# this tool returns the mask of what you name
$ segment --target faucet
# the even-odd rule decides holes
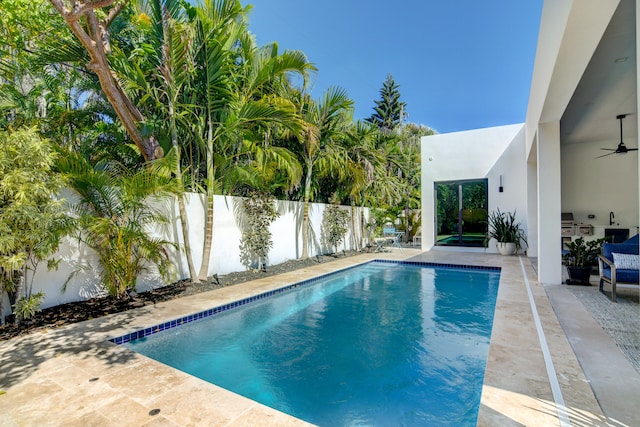
[[[613,219],[615,218],[614,214],[611,210],[609,217],[610,215],[610,224],[609,224],[610,226],[614,224],[614,223]]]

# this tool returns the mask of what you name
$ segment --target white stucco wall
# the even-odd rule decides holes
[[[99,264],[94,252],[72,239],[66,239],[55,257],[61,260],[59,270],[47,271],[45,262],[41,263],[34,277],[33,293],[43,291],[46,296],[42,307],[46,308],[64,303],[83,300],[101,295],[102,290],[98,276]],[[214,227],[213,244],[209,267],[209,275],[217,274],[222,275],[251,268],[242,262],[240,244],[242,236],[242,198],[215,196]],[[280,215],[270,226],[274,245],[269,252],[269,265],[274,265],[300,257],[302,250],[302,226],[303,204],[299,202],[277,201],[276,208]],[[204,195],[186,194],[186,201],[189,223],[190,242],[194,264],[198,273],[201,264],[205,229]],[[334,252],[323,244],[322,233],[323,214],[327,204],[312,203],[309,210],[310,228],[309,256]],[[153,233],[182,247],[182,234],[176,201],[170,201],[165,204],[165,210],[171,220],[168,224],[155,228]],[[175,267],[175,275],[171,281],[189,277],[189,272],[185,254],[181,249],[169,249],[170,255]],[[138,290],[143,291],[167,284],[152,270],[138,278]],[[351,221],[348,224],[349,230],[343,243],[339,246],[338,251],[357,248]],[[360,223],[361,209],[355,208],[357,227]],[[364,209],[365,219],[369,216],[368,209]],[[8,300],[5,295],[5,308],[9,307]],[[351,212],[351,207],[343,206],[345,210]],[[357,230],[358,237],[363,234],[361,230]]]
[[[442,181],[474,179],[487,179],[489,211],[497,209],[504,211],[516,211],[517,217],[526,229],[526,165],[524,124],[517,124],[470,131],[442,134],[423,137],[421,141],[422,165],[422,204],[423,208],[422,249],[429,250],[434,246],[436,237],[434,224],[435,216],[434,183]],[[498,252],[491,241],[485,252],[491,253]],[[498,190],[501,175],[503,179],[504,193]]]
[[[611,155],[600,158],[595,158],[607,153],[600,147],[615,147],[619,141],[615,140],[561,145],[562,183],[562,212],[573,212],[575,222],[594,225],[597,238],[604,234],[604,228],[609,227],[609,213],[614,212],[614,226],[631,229],[633,235],[638,225],[638,153],[632,152],[622,155]],[[625,142],[632,147],[638,146],[635,138],[628,137]],[[593,219],[588,218],[589,214],[596,215]]]
[[[620,0],[563,0],[558,1],[544,1],[526,119],[526,151],[529,162],[528,201],[537,205],[528,207],[529,223],[536,222],[535,235],[530,235],[529,239],[533,244],[531,249],[538,253],[538,276],[542,283],[559,284],[562,280],[560,260],[561,241],[560,222],[561,205],[560,192],[564,187],[559,169],[566,164],[559,165],[559,131],[540,135],[540,130],[558,125],[577,86]],[[562,192],[563,199],[567,193]]]

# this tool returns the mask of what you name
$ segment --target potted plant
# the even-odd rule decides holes
[[[569,278],[566,284],[589,284],[589,280],[592,268],[596,263],[597,257],[602,251],[602,245],[605,241],[605,238],[596,239],[596,240],[585,241],[583,237],[579,237],[574,241],[566,243],[567,252],[562,256],[568,272]]]
[[[520,222],[516,222],[516,212],[503,212],[498,209],[489,213],[488,220],[489,229],[485,241],[485,245],[488,245],[489,240],[493,238],[497,241],[496,246],[499,252],[503,255],[512,255],[522,248],[522,243],[527,244],[525,233]]]

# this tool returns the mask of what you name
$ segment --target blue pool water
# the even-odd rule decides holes
[[[374,425],[471,426],[476,425],[499,279],[499,271],[489,271],[374,262],[332,275],[323,280],[194,322],[125,343],[129,348],[178,369],[279,410],[320,426]]]

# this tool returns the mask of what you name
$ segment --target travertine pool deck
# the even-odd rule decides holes
[[[579,302],[560,286],[546,288],[539,284],[530,262],[525,258],[479,254],[405,249],[403,253],[364,254],[296,271],[137,309],[77,324],[0,342],[0,394],[0,426],[251,426],[296,426],[309,424],[166,366],[111,343],[107,339],[343,268],[372,259],[409,259],[454,264],[500,266],[502,270],[478,424],[482,426],[640,425],[640,376],[628,363],[630,370],[625,370],[625,358],[615,359],[616,369],[611,369],[608,356],[594,357],[602,349],[615,353],[616,348],[602,336]],[[556,380],[550,380],[549,363],[545,363],[545,354],[551,362]],[[588,344],[591,338],[598,340],[592,345]],[[584,371],[595,378],[588,380]],[[538,337],[541,328],[545,339]],[[535,311],[529,302],[535,300]]]

